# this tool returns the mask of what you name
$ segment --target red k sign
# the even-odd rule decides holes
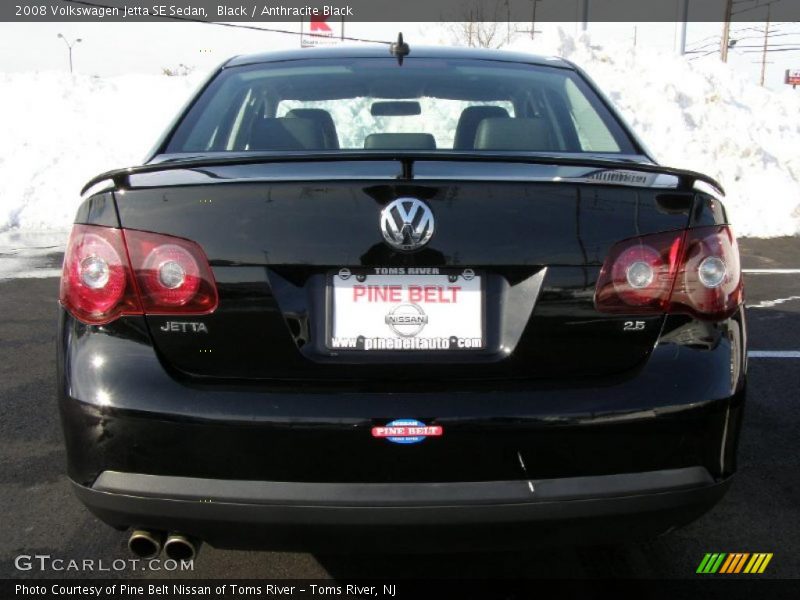
[[[326,22],[329,16],[312,16],[310,19],[310,32],[327,33],[332,33],[332,30]]]
[[[337,20],[331,23],[326,22],[333,15],[327,14],[309,15],[308,21],[301,21],[301,47],[310,47],[334,44],[338,43],[343,30],[343,18],[340,26]]]

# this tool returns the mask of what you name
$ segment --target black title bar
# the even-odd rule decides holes
[[[214,21],[231,22],[285,22],[339,20],[370,22],[413,21],[422,22],[596,22],[671,22],[681,20],[686,8],[686,20],[693,22],[712,22],[725,20],[727,3],[731,2],[731,20],[737,22],[763,22],[766,18],[768,4],[771,22],[800,20],[800,1],[795,0],[370,0],[279,1],[275,0],[178,0],[171,2],[167,0],[5,0],[0,5],[0,21],[11,22],[111,21],[122,22]]]

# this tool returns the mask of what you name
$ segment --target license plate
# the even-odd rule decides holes
[[[426,269],[394,268],[353,271],[342,269],[332,276],[332,302],[328,342],[328,348],[336,350],[389,351],[449,351],[478,350],[484,348],[483,290],[482,277],[470,269],[447,270],[432,268]]]

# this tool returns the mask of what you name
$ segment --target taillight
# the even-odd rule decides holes
[[[684,247],[681,271],[677,275],[671,301],[671,312],[686,312],[702,318],[721,319],[731,315],[743,301],[743,285],[737,243],[730,229],[726,226],[695,228],[688,231]]]
[[[144,312],[154,314],[207,314],[217,307],[218,297],[214,279],[206,257],[200,246],[193,242],[179,238],[146,232],[125,229],[124,233],[131,261],[134,267]]]
[[[684,235],[682,231],[634,238],[617,244],[613,247],[601,271],[596,290],[595,302],[598,309],[604,312],[635,314],[658,312],[666,310],[668,304]]]
[[[74,225],[65,253],[60,291],[60,299],[65,308],[82,321],[94,324],[105,324],[123,314],[141,314],[141,307],[135,291],[121,230],[104,227],[85,225]]]
[[[214,311],[218,301],[216,286],[205,254],[197,244],[184,239],[144,232],[89,225],[74,225],[65,255],[60,294],[60,301],[77,319],[90,324],[105,324],[124,314],[204,314]]]
[[[643,236],[623,241],[612,248],[601,270],[595,293],[595,307],[602,312],[625,314],[687,313],[706,319],[720,319],[731,315],[742,302],[742,284],[738,250],[733,235],[727,226],[714,226]]]

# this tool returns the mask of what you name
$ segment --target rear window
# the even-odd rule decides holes
[[[166,153],[274,151],[354,151],[375,150],[566,153],[635,153],[633,144],[615,119],[580,76],[569,69],[478,60],[406,59],[401,67],[392,57],[365,59],[323,59],[250,65],[224,69],[206,89],[176,129],[167,146]]]

